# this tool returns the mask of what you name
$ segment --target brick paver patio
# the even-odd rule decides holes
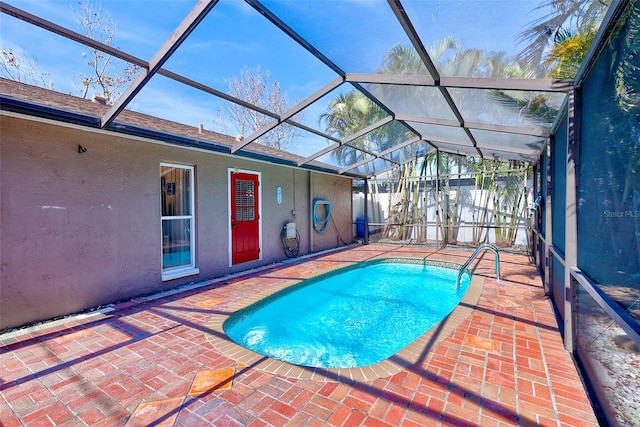
[[[280,374],[240,361],[215,348],[226,338],[209,326],[213,317],[231,314],[232,309],[257,294],[263,294],[311,276],[374,257],[408,257],[450,261],[462,264],[471,252],[404,246],[372,244],[273,266],[149,298],[141,298],[86,315],[72,317],[0,335],[0,425],[5,426],[148,426],[423,426],[452,425],[595,426],[599,425],[570,355],[563,346],[550,300],[544,295],[539,275],[527,256],[501,253],[502,281],[495,280],[492,254],[488,253],[472,265],[475,274],[485,278],[480,298],[454,331],[424,347],[416,362],[407,363],[392,357],[389,362],[401,365],[397,372],[379,378],[362,380],[328,373],[320,378],[303,379],[298,368]]]

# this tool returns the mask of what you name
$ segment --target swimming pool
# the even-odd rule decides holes
[[[348,368],[372,365],[390,357],[425,333],[450,313],[461,300],[470,283],[470,275],[465,275],[460,286],[456,286],[457,270],[421,260],[388,258],[361,263],[304,281],[257,302],[232,315],[223,325],[225,333],[237,343],[257,353],[296,365],[327,368]]]

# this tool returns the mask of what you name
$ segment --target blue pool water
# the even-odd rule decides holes
[[[455,308],[468,288],[471,279],[464,274],[461,286],[456,287],[457,270],[419,264],[384,262],[353,269],[348,267],[344,272],[315,280],[303,282],[292,291],[288,289],[235,313],[223,325],[228,336],[237,343],[259,354],[298,365],[331,368],[345,368],[371,365],[392,356],[434,326]]]

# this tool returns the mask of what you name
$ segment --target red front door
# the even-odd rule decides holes
[[[232,264],[235,264],[258,259],[260,254],[259,242],[258,181],[258,175],[236,172],[231,172],[231,225],[232,247]]]

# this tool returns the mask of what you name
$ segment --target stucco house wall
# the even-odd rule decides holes
[[[352,220],[351,222],[353,204],[351,196],[352,181],[333,176],[322,177],[317,174],[311,174],[312,197],[309,201],[309,206],[312,210],[314,199],[328,200],[331,204],[329,220],[325,228],[323,233],[318,233],[312,230],[312,239],[310,251],[314,252],[329,247],[335,247],[352,242]],[[324,206],[319,206],[317,216],[319,220],[324,219],[326,215]],[[343,196],[348,194],[350,198],[348,199]],[[350,221],[343,221],[348,217]],[[308,217],[312,217],[311,213]]]
[[[1,268],[0,295],[0,330],[84,310],[101,305],[220,276],[237,271],[271,263],[286,258],[279,235],[288,221],[296,222],[300,237],[300,255],[342,245],[337,235],[351,244],[351,179],[317,172],[151,141],[140,138],[10,113],[0,115],[0,245]],[[200,274],[163,282],[161,271],[160,162],[194,166],[195,190],[196,265]],[[261,259],[229,267],[229,214],[228,197],[230,168],[261,173],[260,192],[262,203],[262,242]],[[333,222],[322,236],[312,230],[310,203],[315,197],[331,200]],[[281,203],[276,198],[277,186],[282,188]]]

